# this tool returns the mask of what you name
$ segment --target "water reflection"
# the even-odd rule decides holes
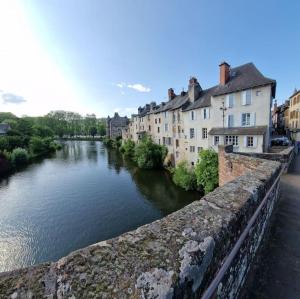
[[[107,150],[100,142],[86,141],[68,141],[56,155],[33,164],[0,182],[0,272],[50,260],[56,260],[72,251],[96,242],[113,237],[159,218],[180,208],[199,197],[197,193],[185,192],[175,186],[166,171],[159,171],[141,170],[114,150]]]

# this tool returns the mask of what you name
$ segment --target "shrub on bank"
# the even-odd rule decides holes
[[[31,153],[36,156],[45,154],[51,152],[55,151],[57,149],[57,145],[53,140],[52,138],[43,138],[35,136],[31,138],[29,144],[29,148]]]
[[[29,156],[28,151],[22,148],[15,148],[12,152],[10,156],[10,160],[12,164],[14,167],[18,167],[23,166],[27,164],[29,160]]]
[[[206,149],[208,150],[202,150],[199,154],[199,158],[200,158],[196,165],[195,170],[196,178],[197,180],[197,184],[203,186],[203,188],[206,194],[214,190],[218,185],[218,155],[215,151],[211,149]]]
[[[174,183],[187,191],[190,190],[196,190],[197,186],[197,181],[196,176],[194,170],[189,168],[187,162],[185,161],[181,161],[183,162],[179,162],[175,169],[173,171],[173,181]]]
[[[135,142],[130,139],[126,141],[124,141],[124,142],[120,149],[121,152],[125,155],[129,157],[133,157],[134,156],[135,146]]]
[[[163,162],[167,154],[167,148],[164,146],[159,145],[153,142],[150,137],[145,137],[144,139],[140,141],[140,143],[136,145],[134,153],[134,160],[138,165],[140,168],[149,169],[158,168],[162,168],[163,166]]]

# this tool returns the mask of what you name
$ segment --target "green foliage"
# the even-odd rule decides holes
[[[167,153],[167,149],[164,147],[153,142],[150,137],[145,137],[137,146],[136,144],[134,155],[134,159],[137,164],[141,168],[147,169],[160,168],[163,166],[163,162],[165,157]]]
[[[29,144],[29,148],[31,153],[36,156],[45,154],[56,150],[56,144],[57,143],[53,142],[52,138],[42,138],[37,136],[33,136],[30,140]]]
[[[38,125],[34,125],[36,126],[33,126],[33,131],[35,136],[38,136],[43,138],[48,137],[53,137],[54,135],[54,133],[52,129],[47,126]]]
[[[97,133],[97,128],[93,126],[91,127],[90,128],[90,134],[94,139],[94,137]]]
[[[218,154],[213,150],[210,149],[206,150],[202,150],[199,154],[200,159],[197,163],[195,168],[195,172],[197,180],[197,184],[203,186],[205,193],[206,194],[214,190],[218,185]]]
[[[19,147],[24,147],[27,145],[28,141],[25,137],[19,136],[0,136],[0,150],[2,151],[6,150],[11,151],[16,148]]]
[[[27,151],[28,150],[26,150],[22,148],[15,148],[12,152],[10,156],[10,158],[11,162],[14,167],[18,167],[23,166],[27,164],[29,159],[29,155]]]
[[[195,173],[193,169],[189,169],[188,164],[186,161],[182,161],[177,165],[173,172],[173,182],[177,185],[186,190],[196,190],[197,186],[197,181]]]
[[[128,139],[128,140],[124,142],[120,149],[125,155],[129,157],[133,157],[134,156],[135,148],[135,142],[130,139]]]
[[[3,122],[11,119],[18,119],[16,118],[18,117],[13,114],[9,112],[0,112],[0,123],[5,123]]]

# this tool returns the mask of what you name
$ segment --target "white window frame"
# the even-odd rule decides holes
[[[242,113],[241,116],[241,125],[242,127],[246,127],[251,126],[251,113],[247,112],[248,113]],[[243,118],[245,115],[245,120],[243,120]]]
[[[251,105],[252,103],[252,90],[250,89],[246,90],[245,89],[242,93],[242,105]]]
[[[227,124],[228,128],[233,127],[234,127],[234,114],[229,114],[227,117]]]
[[[239,136],[235,135],[225,135],[225,145],[232,145],[236,147],[239,146]]]
[[[195,146],[190,146],[190,153],[195,153]]]
[[[202,128],[202,139],[207,139],[208,137],[208,135],[207,128]]]
[[[220,144],[220,136],[216,135],[218,136],[214,136],[214,145],[217,146]]]
[[[195,137],[195,129],[194,128],[190,128],[190,139],[194,139]]]
[[[226,98],[226,107],[228,108],[232,108],[234,107],[235,95],[233,92],[232,94],[228,94]]]
[[[167,131],[168,133],[168,123],[165,123],[164,128],[166,133]]]

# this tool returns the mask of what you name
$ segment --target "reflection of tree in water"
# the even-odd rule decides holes
[[[94,141],[87,141],[88,145],[86,148],[87,154],[87,158],[92,161],[95,162],[99,161],[98,160],[98,147],[99,143]]]
[[[131,174],[132,178],[141,194],[152,204],[163,213],[163,216],[173,212],[194,201],[200,198],[200,194],[197,192],[187,192],[175,185],[172,180],[168,172],[163,170],[144,170],[139,168],[131,161],[123,157],[123,155],[114,150],[108,149],[107,151],[108,163],[109,167],[115,169],[118,174],[123,167]]]
[[[64,160],[69,160],[71,159],[77,162],[81,161],[83,159],[82,144],[81,142],[73,141],[67,141],[69,142],[62,143],[62,151],[61,149],[57,155],[58,157],[63,159]]]
[[[109,169],[115,169],[116,173],[119,174],[121,170],[124,166],[124,160],[122,156],[117,150],[111,149],[107,149],[107,157],[108,165]]]

